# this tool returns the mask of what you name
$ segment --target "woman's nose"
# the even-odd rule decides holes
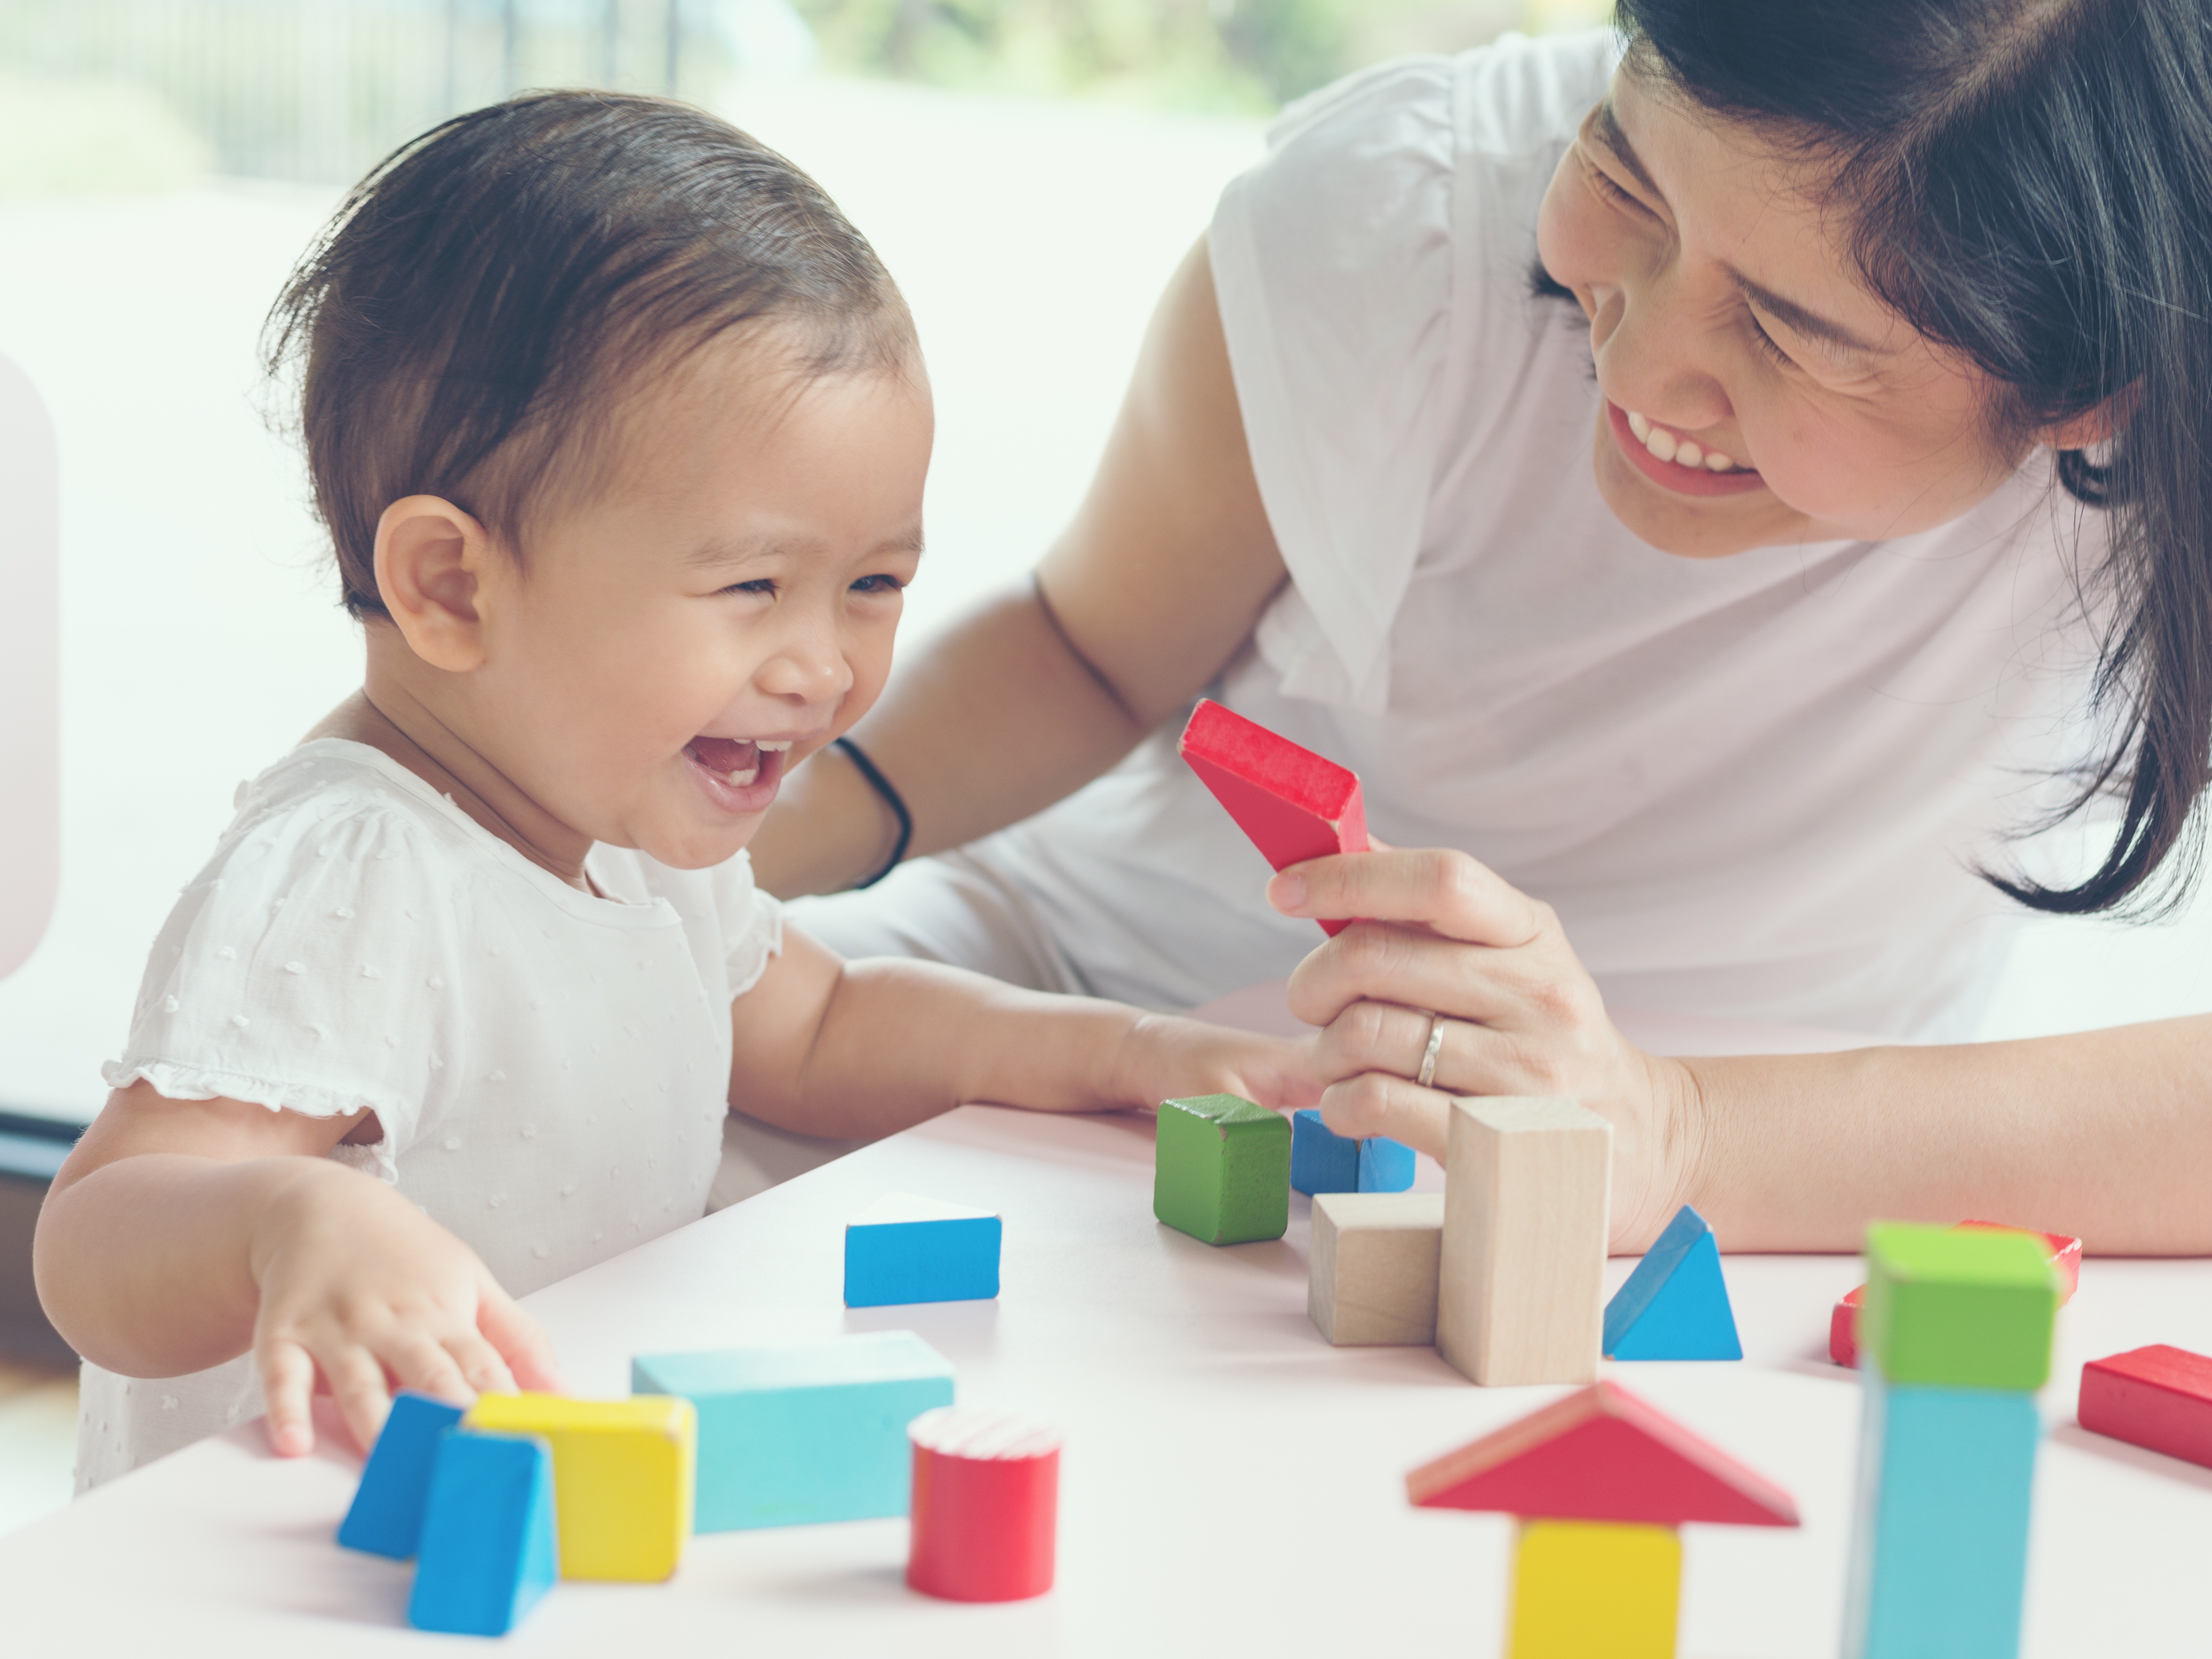
[[[1724,421],[1731,411],[1729,402],[1707,358],[1706,321],[1693,313],[1663,277],[1643,284],[1620,288],[1602,304],[1593,325],[1593,345],[1604,393],[1620,405],[1677,430],[1699,431]]]

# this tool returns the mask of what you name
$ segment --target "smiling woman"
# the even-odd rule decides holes
[[[1291,108],[1164,298],[1093,491],[1025,592],[979,612],[906,667],[860,735],[908,800],[922,861],[866,894],[809,902],[806,924],[848,951],[901,951],[1172,1007],[1289,974],[1291,1012],[1322,1027],[1331,1127],[1440,1148],[1449,1094],[1571,1094],[1615,1121],[1614,1239],[1633,1248],[1689,1200],[1738,1248],[1852,1248],[1868,1215],[2033,1214],[2108,1249],[2212,1249],[2212,1221],[2193,1195],[2212,1159],[2212,1024],[2191,1020],[2026,1044],[1877,1049],[1847,1059],[1661,1061],[1622,1038],[1607,1006],[1824,1026],[1930,1042],[1969,1038],[2022,911],[2149,904],[2192,878],[2212,733],[2212,474],[2201,446],[2202,387],[2212,380],[2211,18],[2191,0],[1624,0],[1620,31],[1382,65]],[[1361,774],[1370,826],[1401,846],[1263,876],[1164,735],[1200,690]],[[865,790],[836,762],[800,774],[756,847],[763,878],[781,892],[835,889],[864,871]],[[2011,874],[2019,831],[2108,800],[2122,821],[2103,867],[2048,884]],[[1365,918],[1313,950],[1310,919]]]

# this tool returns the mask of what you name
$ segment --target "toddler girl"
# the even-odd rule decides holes
[[[365,1445],[398,1385],[446,1395],[560,1384],[545,1340],[511,1299],[700,1216],[730,1108],[813,1135],[880,1135],[969,1099],[1083,1111],[1224,1089],[1282,1105],[1316,1098],[1304,1049],[1088,1000],[1042,996],[923,963],[845,963],[781,925],[743,851],[788,769],[838,737],[878,696],[921,538],[932,408],[908,315],[872,251],[808,178],[701,112],[647,99],[558,92],[463,115],[398,154],[356,191],[276,308],[271,365],[301,365],[305,447],[349,610],[365,625],[365,684],[237,798],[238,816],[157,940],[110,1101],[58,1176],[36,1241],[40,1291],[53,1322],[86,1358],[79,1485],[89,1485],[265,1407],[279,1452],[310,1448],[309,1395],[326,1386]]]

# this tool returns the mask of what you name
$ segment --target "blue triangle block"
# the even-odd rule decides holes
[[[1389,1138],[1373,1137],[1358,1141],[1358,1192],[1402,1192],[1410,1189],[1415,1177],[1415,1154],[1411,1147]]]
[[[1306,1109],[1293,1113],[1291,1182],[1292,1189],[1310,1194],[1360,1191],[1359,1178],[1361,1141],[1338,1136],[1326,1126],[1318,1109]]]
[[[395,1397],[383,1428],[372,1448],[353,1501],[337,1535],[340,1546],[403,1560],[413,1558],[416,1551],[440,1435],[459,1422],[463,1409],[414,1391],[403,1391]]]
[[[499,1435],[461,1429],[447,1431],[439,1442],[422,1528],[416,1576],[409,1607],[409,1620],[416,1629],[482,1636],[504,1636],[543,1598],[559,1576],[552,1460],[549,1443],[540,1437]]]
[[[1679,1211],[1605,1309],[1602,1349],[1607,1358],[1626,1360],[1739,1360],[1742,1352],[1713,1234],[1694,1208],[1686,1206]]]

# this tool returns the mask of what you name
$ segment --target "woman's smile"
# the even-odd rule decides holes
[[[1638,473],[1662,489],[1677,495],[1705,497],[1741,495],[1765,488],[1760,474],[1716,453],[1710,454],[1691,441],[1680,439],[1665,428],[1644,421],[1645,434],[1640,435],[1633,428],[1643,419],[1607,399],[1607,419],[1619,448]],[[1662,450],[1674,450],[1672,459],[1662,459]],[[1725,468],[1712,465],[1716,460],[1727,462]]]

